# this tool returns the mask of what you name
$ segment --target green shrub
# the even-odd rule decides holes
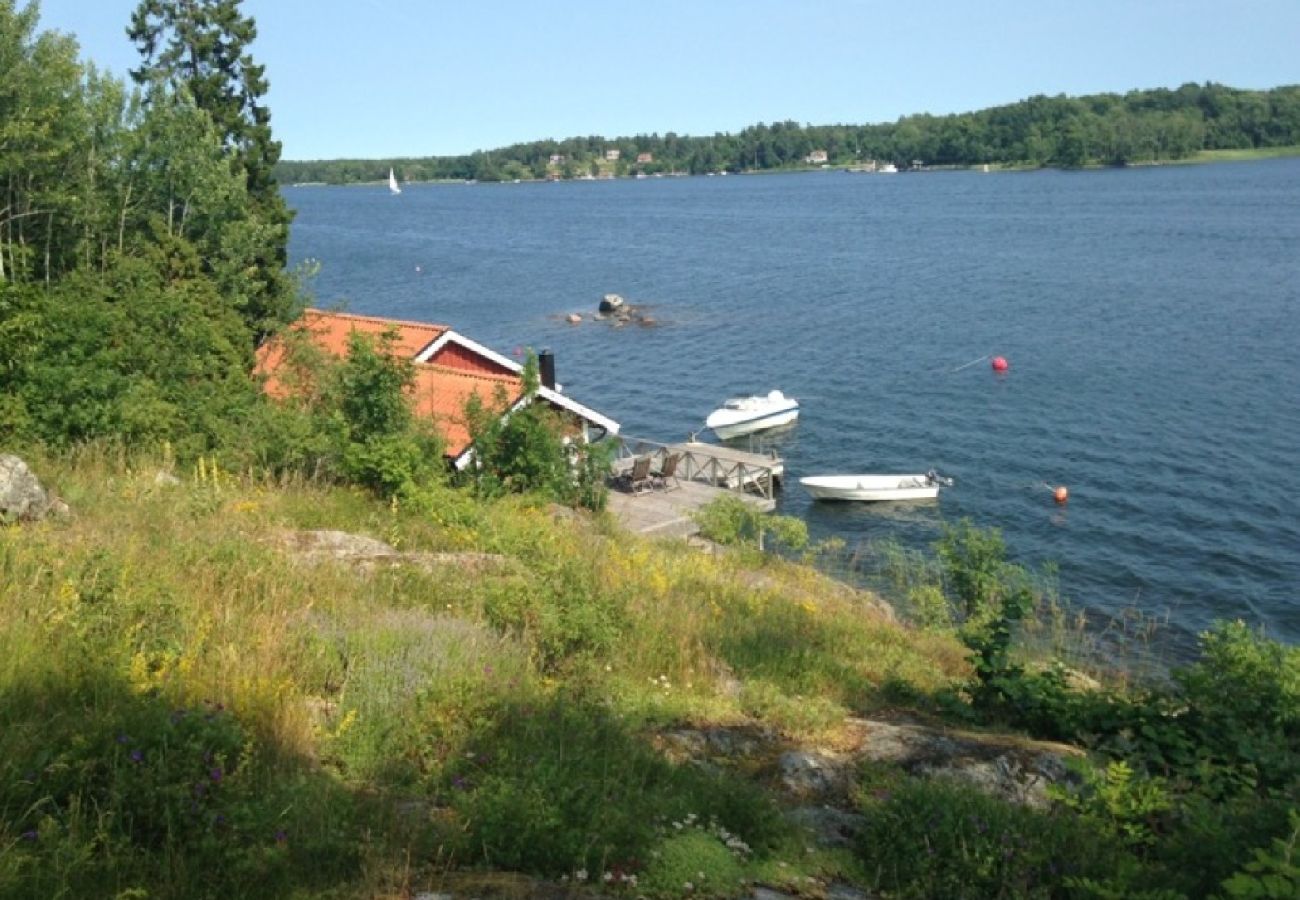
[[[471,394],[463,413],[471,436],[472,461],[466,473],[480,496],[490,498],[512,493],[536,492],[565,504],[599,510],[604,508],[607,498],[606,482],[613,448],[575,440],[576,425],[569,418],[538,399],[539,386],[537,357],[530,351],[523,372],[523,390],[513,406],[501,386],[490,404]]]
[[[809,543],[806,523],[795,517],[771,515],[760,510],[736,496],[727,493],[693,512],[693,516],[700,528],[701,536],[724,545],[741,545],[752,543],[762,550],[765,543],[765,535],[771,535],[785,548],[795,551],[803,549]]]
[[[1290,833],[1287,837],[1274,839],[1268,848],[1261,848],[1254,851],[1254,858],[1243,866],[1242,870],[1225,881],[1222,886],[1228,897],[1237,900],[1292,900],[1300,895],[1300,812],[1292,811],[1290,818]]]
[[[333,839],[314,817],[353,814],[342,798],[283,771],[273,778],[259,740],[233,714],[216,704],[169,705],[160,697],[135,694],[109,673],[88,666],[80,672],[44,673],[0,688],[0,847],[0,897],[97,896],[135,888],[158,897],[282,896],[290,884],[356,877],[357,851]]]
[[[865,871],[871,873],[878,888],[900,898],[1024,898],[1067,896],[1065,878],[1110,878],[1130,859],[1118,843],[1068,812],[1044,812],[1008,805],[968,788],[941,782],[907,782],[869,794],[862,810],[867,823],[855,848]]]
[[[638,893],[649,897],[678,898],[685,896],[708,898],[725,898],[738,896],[741,891],[744,873],[743,856],[725,844],[723,838],[697,826],[692,816],[689,822],[673,823],[680,829],[663,839],[652,851],[651,858],[637,884]]]
[[[641,871],[660,838],[657,825],[691,815],[714,822],[761,854],[789,832],[773,803],[754,785],[729,775],[671,764],[630,731],[601,703],[570,694],[527,705],[504,705],[492,711],[463,754],[448,763],[441,789],[462,823],[460,850],[462,860],[498,868],[554,876],[585,870],[592,873]]]

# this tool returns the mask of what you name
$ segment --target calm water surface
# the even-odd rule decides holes
[[[320,260],[316,302],[362,313],[446,323],[503,352],[550,346],[567,392],[620,421],[626,434],[664,440],[684,439],[724,397],[779,388],[803,401],[798,425],[764,440],[786,456],[788,477],[780,511],[803,517],[817,536],[839,535],[852,547],[891,536],[915,548],[932,544],[944,519],[1000,526],[1014,558],[1029,565],[1058,564],[1061,593],[1073,602],[1105,613],[1138,608],[1191,633],[1224,616],[1262,623],[1273,636],[1300,642],[1300,413],[1300,159],[1253,163],[1069,173],[804,174],[541,184],[410,186],[397,198],[381,187],[291,188],[285,193],[296,210],[291,256]],[[937,504],[812,504],[794,479],[809,474],[922,471],[934,467],[958,480]],[[614,329],[598,323],[565,324],[565,312],[590,312],[606,291],[652,307],[662,327]],[[1007,356],[1010,372],[994,375],[983,356]],[[1070,503],[1057,508],[1049,486],[1069,485]]]

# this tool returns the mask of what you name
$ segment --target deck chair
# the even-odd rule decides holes
[[[651,473],[651,485],[666,491],[680,487],[680,482],[676,474],[676,470],[681,454],[676,452],[665,456],[662,464],[658,470]]]
[[[621,477],[622,484],[633,494],[651,490],[653,486],[652,478],[650,469],[652,460],[649,456],[639,456],[634,461],[632,467]]]

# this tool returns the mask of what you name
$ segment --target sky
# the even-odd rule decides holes
[[[598,4],[503,0],[243,0],[243,11],[256,20],[259,34],[251,52],[267,69],[272,125],[285,159],[454,155],[546,138],[735,132],[755,123],[791,120],[804,124],[879,123],[911,114],[973,111],[1039,94],[1115,92],[1211,81],[1245,89],[1300,83],[1300,0],[932,0],[923,4],[853,0],[673,0]],[[84,58],[122,76],[139,60],[124,33],[137,0],[40,0],[42,29],[75,34]]]

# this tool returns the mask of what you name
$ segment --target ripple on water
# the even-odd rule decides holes
[[[687,436],[725,396],[780,388],[804,403],[798,426],[765,442],[785,455],[790,476],[779,509],[807,519],[814,533],[857,543],[891,537],[917,548],[932,544],[944,521],[962,517],[1001,528],[1013,557],[1032,566],[1056,560],[1064,596],[1099,613],[1170,611],[1178,630],[1195,633],[1216,618],[1246,617],[1291,640],[1300,640],[1300,523],[1292,498],[1300,495],[1297,345],[1300,341],[1300,159],[1249,165],[1075,174],[941,175],[886,179],[816,175],[516,186],[415,186],[397,199],[363,189],[292,189],[294,258],[315,257],[325,266],[315,288],[323,304],[350,297],[354,311],[445,322],[497,349],[550,346],[571,395],[617,418],[634,435],[673,440]],[[803,474],[866,471],[924,471],[932,466],[959,479],[937,503],[900,506],[813,504],[794,479]],[[569,326],[555,316],[590,311],[608,290],[653,307],[661,328]],[[986,362],[995,353],[1010,359],[1011,372],[996,378]],[[1072,500],[1059,508],[1048,489],[1067,483]]]

